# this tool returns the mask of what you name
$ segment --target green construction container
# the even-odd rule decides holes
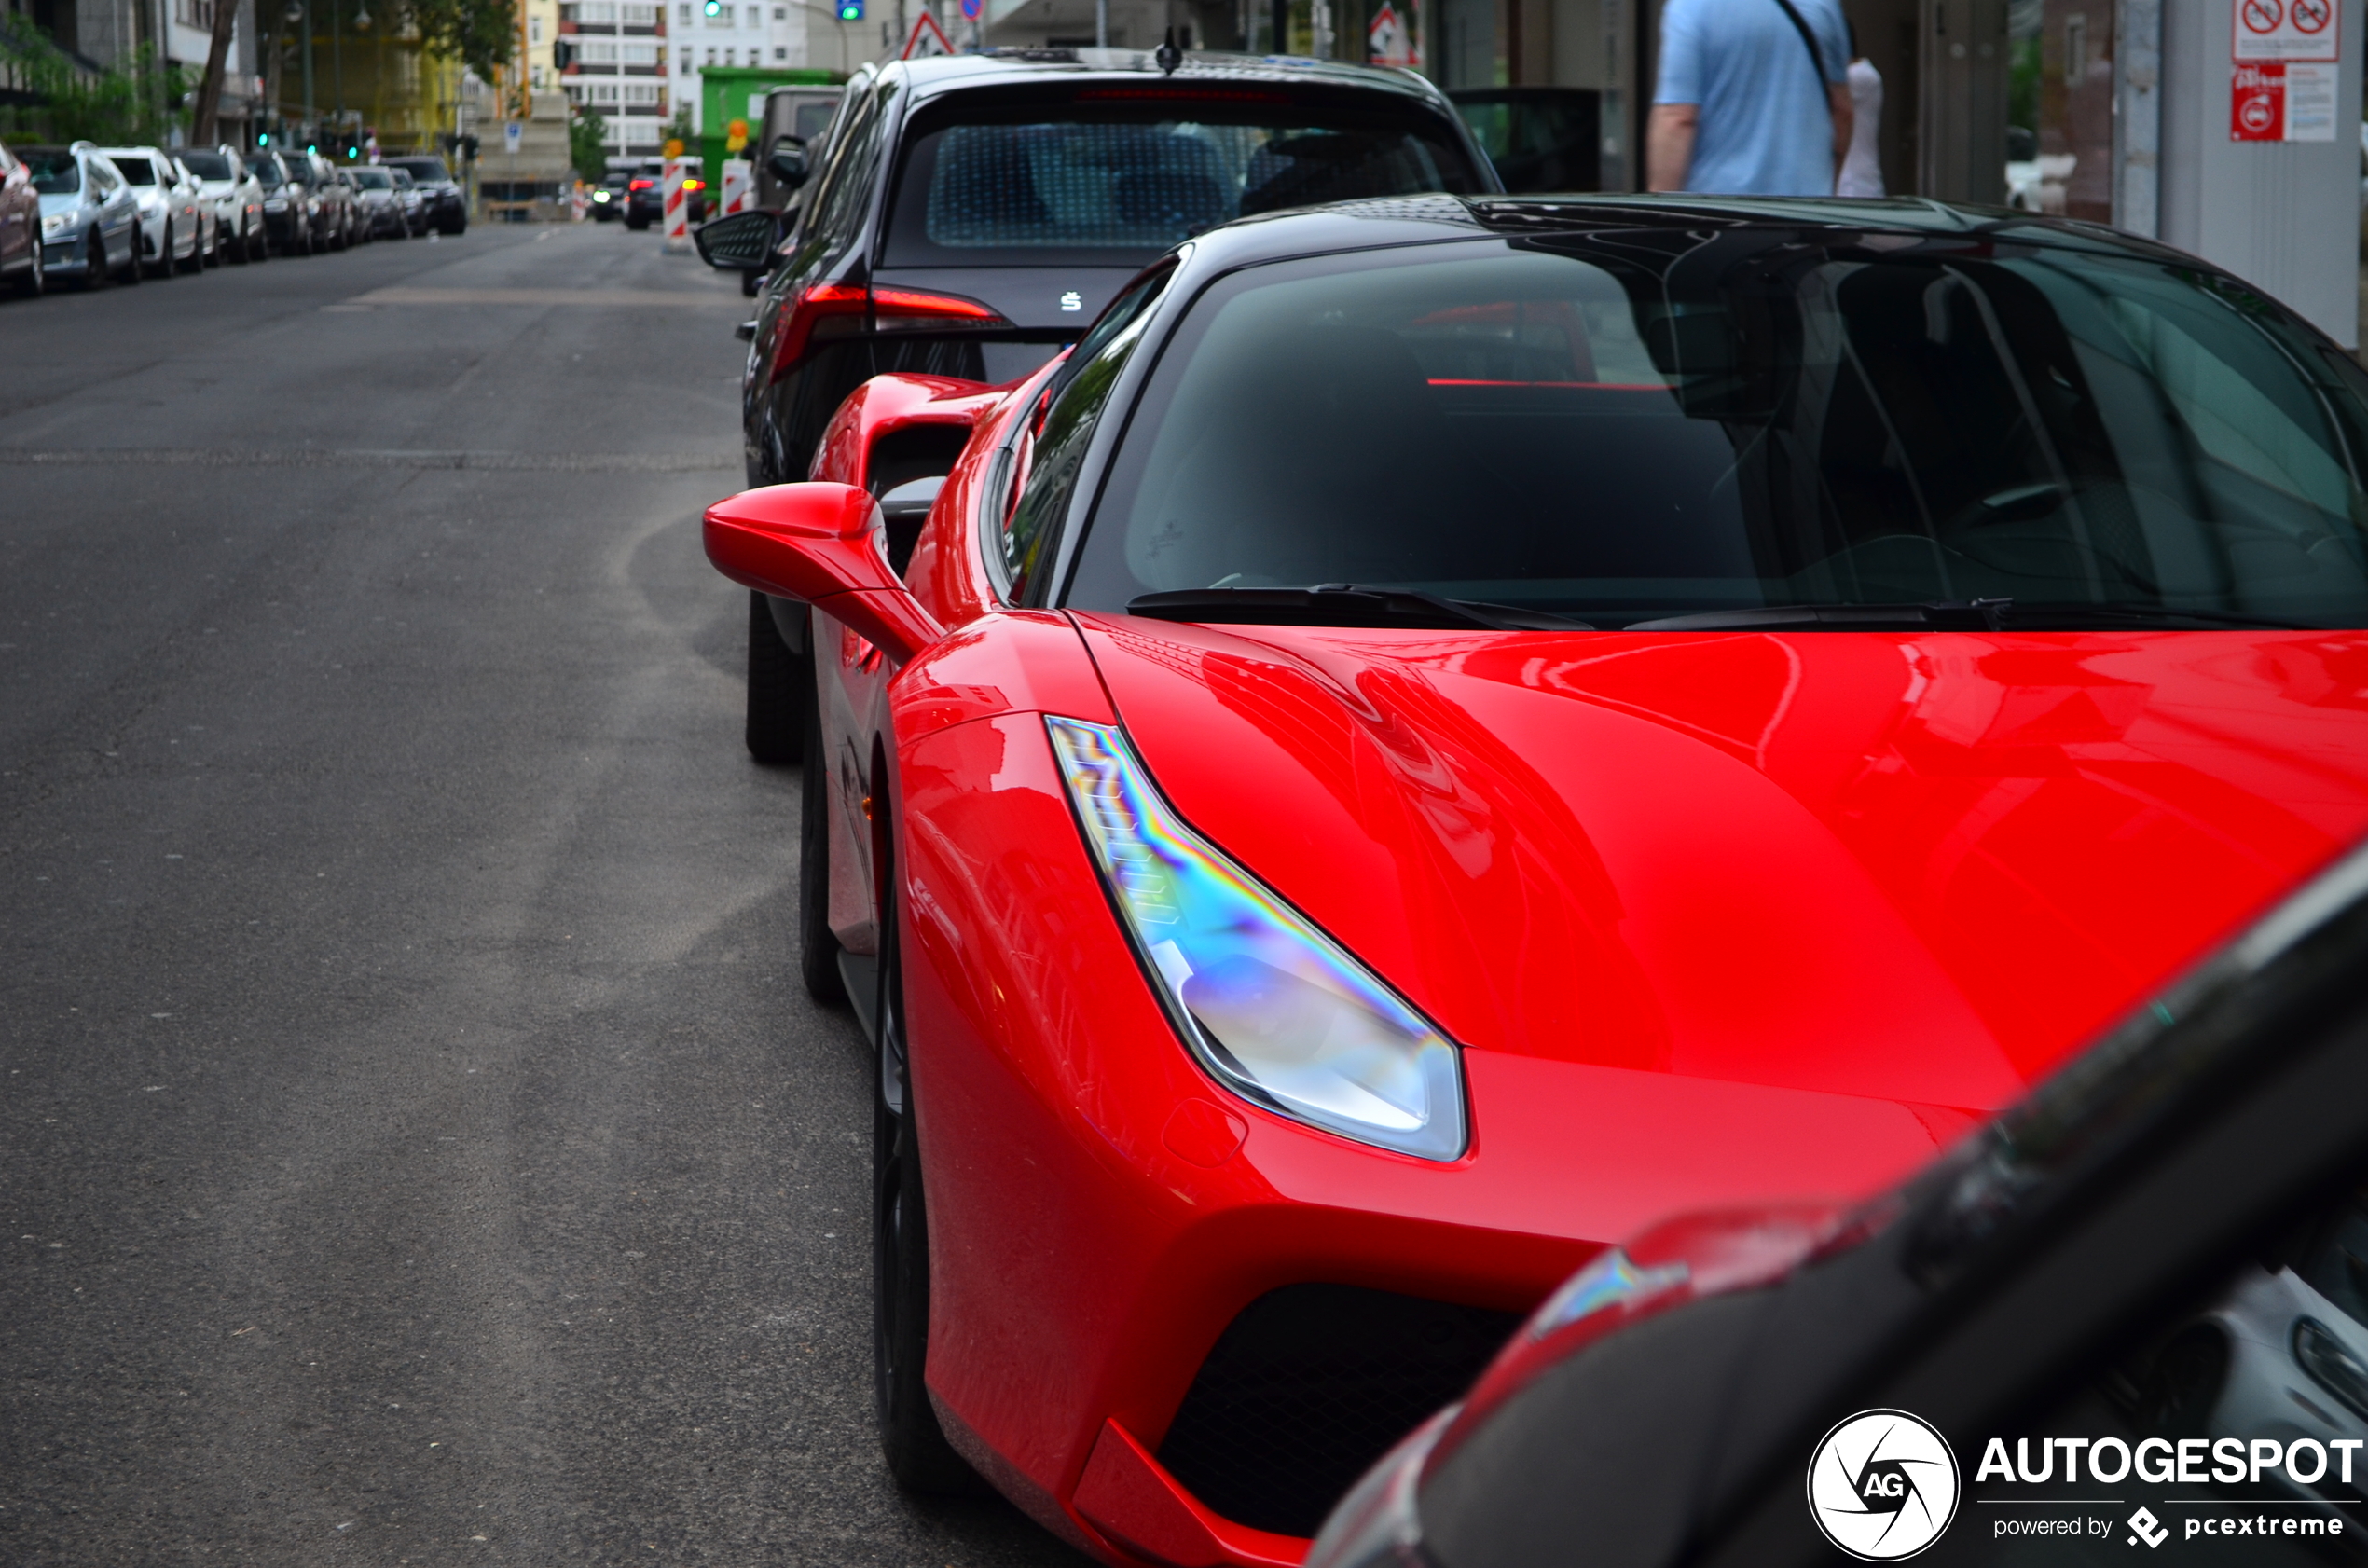
[[[764,96],[774,87],[830,87],[844,83],[845,73],[811,68],[707,67],[700,70],[701,113],[700,147],[707,177],[721,192],[723,161],[731,155],[725,151],[726,129],[733,118],[748,119],[751,143],[762,126]],[[753,145],[739,156],[752,158]]]

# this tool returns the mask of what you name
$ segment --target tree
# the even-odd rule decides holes
[[[516,46],[516,21],[511,0],[407,0],[408,13],[420,36],[431,50],[460,61],[484,81],[492,82],[514,57]]]
[[[209,53],[193,111],[191,139],[198,147],[213,144],[217,137],[217,117],[237,7],[237,0],[214,0]]]
[[[596,111],[586,107],[578,109],[571,121],[569,131],[571,163],[579,174],[588,182],[598,184],[606,172],[605,121]]]
[[[678,89],[676,108],[662,132],[662,141],[680,140],[687,150],[695,148],[698,139],[689,103],[685,101],[681,90]]]

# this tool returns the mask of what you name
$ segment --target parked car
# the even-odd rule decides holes
[[[421,154],[386,158],[384,166],[405,173],[420,193],[427,224],[444,236],[456,236],[465,232],[468,220],[466,195],[439,156]]]
[[[591,214],[596,222],[614,222],[623,215],[628,185],[632,177],[626,171],[611,170],[604,174],[600,183],[590,194]]]
[[[16,149],[18,158],[30,169],[33,186],[39,199],[45,274],[49,281],[70,281],[90,289],[112,276],[128,284],[140,282],[140,211],[132,189],[106,158],[86,140],[65,146],[25,146]]]
[[[217,204],[207,196],[204,181],[195,173],[179,151],[170,155],[176,179],[195,210],[198,228],[198,254],[190,259],[186,269],[194,271],[219,265],[222,251]]]
[[[2209,1561],[2301,1567],[2368,1556],[2357,1521],[2368,1474],[2352,1464],[2368,1431],[2368,856],[2355,852],[2118,1026],[2013,1109],[1893,1193],[1859,1206],[1816,1203],[1675,1217],[1600,1255],[1533,1315],[1464,1401],[1417,1428],[1332,1514],[1306,1568],[1512,1568],[1567,1561],[1575,1540],[1603,1562],[1786,1565],[1928,1555],[1938,1563],[2125,1561],[2128,1546],[2162,1547],[2172,1531]],[[2031,1542],[2071,1520],[2087,1541]],[[1856,1432],[1854,1450],[1824,1462],[1838,1436]],[[2105,1491],[2111,1508],[2068,1508]]]
[[[268,246],[286,255],[310,255],[319,248],[319,226],[312,191],[304,180],[292,177],[289,159],[278,151],[264,149],[248,156],[247,166],[255,175],[264,196],[264,219]],[[307,167],[300,155],[295,155],[297,169]]]
[[[1353,1479],[1470,1378],[1576,1267],[1665,1214],[1880,1191],[1923,1164],[2368,831],[2368,379],[2320,332],[2207,263],[2087,227],[1944,205],[1411,195],[1270,214],[1202,233],[1129,282],[1065,358],[1003,387],[929,365],[865,382],[832,417],[806,483],[756,488],[706,514],[709,557],[743,587],[809,607],[811,663],[797,962],[815,995],[846,994],[879,1055],[874,1152],[877,1403],[890,1471],[916,1488],[991,1482],[1038,1519],[1113,1561],[1289,1562]],[[978,231],[909,164],[901,186],[941,241]],[[840,309],[911,309],[923,280],[882,267]]]
[[[218,257],[240,263],[262,259],[269,254],[264,221],[264,194],[260,184],[237,150],[226,144],[213,150],[188,148],[179,155],[182,163],[200,183],[201,199],[213,204]]]
[[[339,249],[367,242],[372,237],[367,217],[364,211],[355,167],[332,165],[332,175],[340,188],[340,212],[341,225],[338,241]]]
[[[32,169],[0,144],[0,278],[12,277],[18,291],[37,296],[44,291],[45,274],[42,263],[41,212]]]
[[[335,182],[333,166],[317,153],[283,149],[279,157],[292,190],[300,188],[305,194],[305,254],[337,248],[343,223],[342,188]]]
[[[627,228],[639,231],[663,220],[663,160],[650,158],[628,170],[623,215]]]
[[[771,88],[765,95],[755,161],[755,205],[785,212],[797,201],[798,186],[783,184],[770,170],[771,154],[787,143],[803,151],[824,140],[840,101],[840,89],[826,87],[802,86]]]
[[[699,251],[714,267],[771,276],[759,300],[743,382],[743,435],[750,485],[805,478],[826,421],[852,390],[874,372],[907,369],[1000,382],[1026,375],[1074,339],[1132,274],[1177,241],[1237,216],[1351,197],[1494,190],[1494,174],[1452,106],[1427,81],[1407,73],[1310,62],[1284,63],[1211,53],[1167,76],[1146,56],[1114,55],[1089,70],[1070,59],[964,56],[858,70],[824,142],[809,149],[773,148],[776,179],[812,169],[816,185],[791,217],[736,213],[697,231]],[[766,678],[801,648],[792,606],[752,607],[748,745],[760,760],[792,760],[799,748],[798,682]],[[924,434],[909,477],[947,469],[958,433]],[[1094,170],[1081,185],[1061,171]]]
[[[1452,89],[1449,95],[1490,158],[1507,192],[1594,192],[1601,189],[1601,95],[1596,89],[1547,87],[1489,88]]]
[[[99,148],[131,186],[141,213],[140,249],[142,268],[151,277],[169,278],[175,270],[196,270],[203,265],[203,239],[199,186],[186,178],[170,155],[153,146],[119,146]]]
[[[403,238],[416,237],[427,232],[430,221],[423,194],[404,170],[396,169],[391,172],[399,210],[404,225]]]
[[[367,232],[374,238],[408,238],[408,231],[396,185],[395,172],[382,167],[364,167],[352,171],[361,209],[365,215]]]

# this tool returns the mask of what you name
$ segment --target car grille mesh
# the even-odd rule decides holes
[[[1521,1319],[1517,1315],[1349,1286],[1312,1283],[1275,1289],[1252,1302],[1228,1327],[1201,1368],[1160,1448],[1158,1458],[1173,1477],[1213,1512],[1242,1524],[1289,1535],[1312,1536],[1333,1504],[1389,1447],[1439,1408],[1461,1396]]]

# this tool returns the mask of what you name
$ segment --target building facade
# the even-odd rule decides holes
[[[599,114],[605,127],[604,144],[613,158],[658,157],[674,100],[668,68],[668,14],[660,0],[560,0],[553,6],[556,49],[552,65],[572,108]]]

